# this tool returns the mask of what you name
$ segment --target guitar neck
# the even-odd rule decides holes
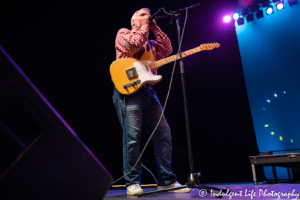
[[[162,59],[152,63],[149,66],[151,70],[156,69],[164,65],[169,63],[174,62],[174,61],[180,59],[180,55],[178,53],[178,57],[177,55],[170,56],[166,58]],[[201,51],[201,48],[199,47],[198,47],[182,52],[182,56],[183,58],[191,55]],[[177,59],[176,58],[177,56]]]

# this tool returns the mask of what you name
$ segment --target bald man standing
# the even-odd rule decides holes
[[[140,155],[140,147],[142,128],[144,128],[149,137],[157,124],[162,113],[162,107],[156,95],[155,91],[150,84],[146,84],[137,92],[129,96],[122,95],[115,89],[113,95],[113,101],[116,108],[119,120],[123,130],[123,173],[126,174],[131,170]],[[163,33],[154,20],[150,22],[150,10],[147,8],[142,8],[134,13],[131,20],[132,29],[130,30],[123,28],[119,30],[115,41],[116,55],[116,59],[129,58],[140,58],[146,52],[152,52],[156,61],[171,54],[172,48],[170,40],[165,33]],[[171,132],[164,115],[152,138],[158,174],[158,185],[157,189],[162,189],[179,186],[176,175],[172,173],[171,162],[172,154]],[[137,165],[125,178],[128,195],[136,195],[142,193],[140,174],[142,170],[141,159]],[[170,191],[180,193],[191,192],[190,188]],[[156,40],[148,40],[149,30],[154,33]],[[151,73],[157,74],[156,70]]]

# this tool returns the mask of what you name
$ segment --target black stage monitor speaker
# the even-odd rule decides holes
[[[84,200],[93,199],[103,199],[112,182],[112,177],[96,157],[91,152],[39,91],[0,45],[0,199],[39,199],[48,200],[58,199],[71,200],[80,199]]]

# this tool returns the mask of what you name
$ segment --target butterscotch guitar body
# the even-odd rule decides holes
[[[130,95],[138,91],[141,87],[147,83],[156,83],[161,81],[162,76],[153,74],[148,66],[149,64],[154,62],[154,58],[153,53],[147,52],[142,55],[141,59],[120,59],[113,62],[110,67],[110,71],[112,79],[117,90],[122,94],[126,95]]]

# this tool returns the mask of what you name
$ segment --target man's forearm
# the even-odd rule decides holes
[[[133,54],[137,52],[140,48],[140,47],[144,45],[148,38],[149,33],[149,29],[148,25],[143,25],[140,30],[134,33],[130,31],[127,29],[122,29],[118,32],[116,40],[116,45],[124,52],[132,53]]]

